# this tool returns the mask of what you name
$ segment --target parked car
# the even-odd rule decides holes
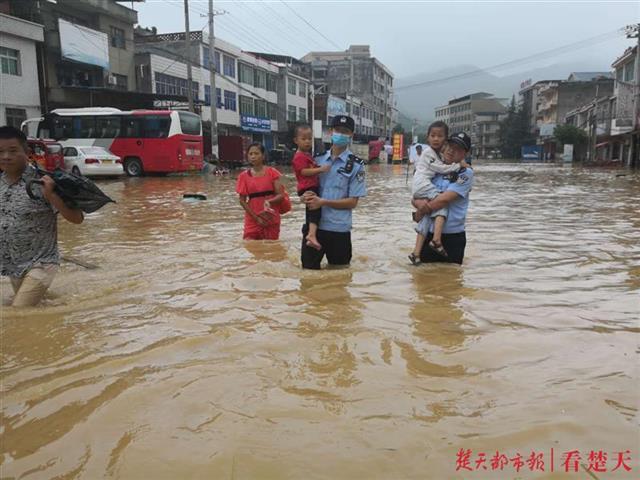
[[[120,175],[124,174],[122,159],[103,147],[91,146],[72,146],[64,148],[64,161],[66,170],[78,175],[89,176],[105,176]]]
[[[30,150],[29,154],[29,158],[31,162],[36,164],[43,169],[50,171],[52,171],[58,168],[64,169],[64,165],[63,148],[61,144],[53,140],[29,138],[28,141],[28,145]]]
[[[291,165],[293,157],[295,152],[290,149],[284,144],[280,144],[268,152],[269,154],[268,158],[269,162],[274,163],[278,165]]]

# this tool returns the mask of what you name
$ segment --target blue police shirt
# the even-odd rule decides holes
[[[465,231],[465,224],[466,216],[469,204],[469,194],[474,182],[474,173],[471,168],[461,169],[458,173],[458,178],[454,181],[450,181],[450,176],[436,175],[431,182],[442,192],[449,191],[453,191],[458,194],[458,198],[448,204],[448,208],[449,212],[443,230],[443,234],[459,233]],[[433,222],[430,227],[430,231],[433,232]]]
[[[324,154],[314,159],[319,167],[331,163],[331,169],[327,172],[320,175],[319,180],[319,189],[320,197],[329,200],[334,200],[355,197],[361,197],[366,196],[365,170],[363,165],[354,161],[352,170],[349,174],[344,170],[352,152],[348,149],[336,158],[332,159],[330,150]],[[336,232],[350,232],[352,225],[352,209],[339,209],[323,206],[320,223],[318,229]]]

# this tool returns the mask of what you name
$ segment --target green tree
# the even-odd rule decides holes
[[[567,144],[571,144],[575,146],[579,146],[587,144],[588,139],[588,135],[584,130],[577,127],[573,125],[567,124],[562,125],[557,125],[554,130],[554,136],[558,142],[564,145]]]
[[[519,158],[521,154],[521,150],[522,146],[535,143],[535,139],[529,130],[528,125],[528,121],[526,113],[522,106],[518,107],[513,95],[506,116],[500,123],[500,147],[503,156],[509,158]]]

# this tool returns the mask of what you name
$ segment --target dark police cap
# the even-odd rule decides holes
[[[348,116],[344,115],[337,115],[333,117],[331,124],[331,128],[340,127],[344,127],[348,129],[353,132],[355,128],[355,124],[354,119]]]
[[[453,143],[461,147],[466,151],[469,151],[471,148],[471,139],[467,134],[463,132],[459,132],[452,135],[448,138],[448,143]]]

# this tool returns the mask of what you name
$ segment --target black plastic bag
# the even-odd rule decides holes
[[[87,213],[92,213],[98,210],[108,203],[117,203],[101,191],[92,181],[85,177],[66,172],[60,169],[50,172],[37,168],[37,171],[40,176],[49,175],[55,182],[54,192],[58,195],[69,208],[79,209]],[[37,199],[32,190],[32,184],[36,183],[42,185],[43,181],[38,179],[34,179],[27,182],[26,189],[30,198]]]

